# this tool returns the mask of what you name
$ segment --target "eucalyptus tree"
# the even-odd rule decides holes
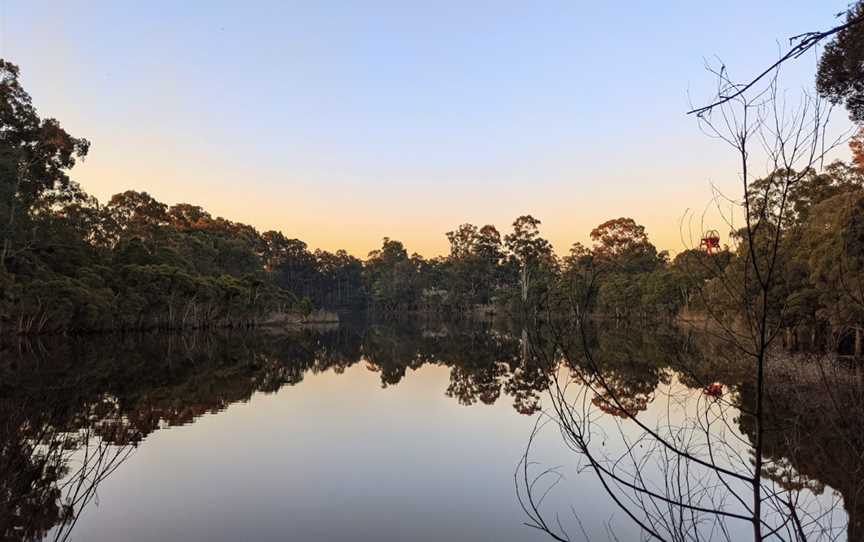
[[[858,0],[845,12],[845,27],[832,36],[832,40],[826,45],[819,61],[816,82],[817,89],[821,95],[828,98],[834,103],[844,103],[852,120],[864,123],[864,2]]]
[[[382,247],[369,253],[364,269],[364,275],[373,307],[380,308],[386,313],[394,314],[400,310],[409,310],[417,306],[421,295],[420,274],[419,267],[423,259],[416,255],[409,256],[408,252],[401,242],[385,237],[382,243]]]
[[[836,336],[842,336],[844,330],[853,330],[855,339],[855,353],[860,355],[864,347],[862,333],[864,326],[864,189],[839,194],[818,204],[812,209],[810,218],[801,236],[809,271],[809,281],[818,297],[820,316],[829,322]]]
[[[501,270],[499,268],[503,258],[501,235],[493,225],[486,225],[480,228],[472,224],[467,223],[446,234],[450,245],[450,253],[444,264],[449,279],[444,287],[447,291],[449,304],[460,311],[479,305],[490,303],[500,279]]]
[[[52,118],[40,118],[30,96],[22,87],[19,80],[19,67],[12,63],[0,58],[0,224],[3,243],[0,249],[0,267],[6,268],[7,260],[12,254],[13,246],[17,233],[23,235],[15,225],[26,217],[27,211],[43,192],[67,187],[70,182],[68,171],[89,152],[89,143],[86,139],[73,137],[64,130],[58,121]]]
[[[554,255],[551,244],[541,236],[539,228],[541,221],[530,215],[524,215],[517,218],[513,223],[513,231],[504,237],[504,242],[512,261],[518,270],[520,291],[520,296],[523,306],[527,307],[530,289],[532,282],[544,267],[548,268],[554,261]]]
[[[643,302],[661,302],[657,292],[668,292],[668,288],[657,282],[674,280],[672,275],[663,273],[650,276],[665,265],[665,253],[659,253],[654,245],[650,242],[644,227],[631,218],[622,217],[615,219],[607,220],[593,229],[590,234],[593,244],[591,251],[593,264],[602,274],[597,283],[598,287],[597,302],[604,310],[618,317],[625,317],[636,311],[641,311]],[[643,296],[644,277],[650,277],[650,286],[653,293],[647,297]],[[670,301],[664,297],[662,305],[668,305]]]

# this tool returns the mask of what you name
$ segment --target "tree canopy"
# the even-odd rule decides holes
[[[826,46],[820,58],[816,80],[818,92],[836,104],[844,103],[852,120],[864,123],[864,23],[858,23],[847,27],[836,34]],[[864,2],[859,1],[850,8],[846,14],[846,23],[864,19]]]

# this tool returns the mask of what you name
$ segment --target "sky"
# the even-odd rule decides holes
[[[403,241],[409,250],[431,257],[448,252],[445,232],[465,222],[496,225],[505,234],[516,217],[528,213],[542,220],[541,232],[561,254],[575,241],[587,242],[590,229],[607,219],[628,216],[640,223],[657,246],[677,253],[691,243],[685,213],[696,215],[696,230],[706,208],[706,227],[729,230],[711,208],[712,188],[739,199],[740,185],[733,151],[704,135],[687,109],[710,98],[713,80],[703,66],[720,58],[736,77],[747,79],[774,61],[789,36],[833,26],[846,0],[674,1],[604,2],[358,1],[90,1],[0,0],[0,56],[21,66],[23,83],[43,117],[56,117],[71,134],[91,140],[90,154],[71,176],[101,200],[128,189],[146,191],[165,203],[187,202],[200,205],[214,214],[305,240],[310,247],[367,255],[386,236]],[[810,54],[784,69],[783,85],[789,89],[812,88],[817,56]]]

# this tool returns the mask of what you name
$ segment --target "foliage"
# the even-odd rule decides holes
[[[311,250],[305,242],[276,231],[258,232],[254,227],[212,215],[200,206],[187,203],[167,205],[145,192],[130,190],[112,196],[104,206],[69,178],[69,171],[89,150],[89,142],[68,135],[55,119],[41,119],[19,82],[17,66],[0,60],[0,224],[3,228],[3,249],[0,264],[0,327],[20,333],[249,325],[269,320],[275,313],[291,311],[306,315],[315,307],[351,309],[366,307],[389,318],[417,310],[458,316],[498,310],[533,319],[574,311],[578,317],[591,313],[618,318],[673,319],[682,307],[727,313],[730,317],[742,303],[759,303],[755,292],[727,286],[752,284],[745,276],[751,254],[771,254],[764,246],[752,252],[744,236],[733,234],[729,247],[710,254],[696,248],[679,253],[673,261],[650,242],[645,227],[627,216],[605,221],[590,232],[591,248],[578,243],[561,259],[540,232],[541,221],[529,214],[518,217],[504,236],[492,225],[462,224],[445,234],[451,247],[447,256],[428,259],[412,253],[399,241],[388,238],[363,261],[343,251]],[[770,298],[776,309],[770,318],[780,326],[829,324],[834,327],[861,327],[863,314],[858,278],[864,270],[858,228],[864,172],[859,165],[836,162],[822,172],[779,170],[751,184],[748,197],[750,217],[757,225],[753,243],[770,243],[778,208],[789,209],[781,236],[783,249]],[[840,69],[826,51],[823,72],[838,80]],[[859,36],[850,28],[832,47],[846,48]],[[857,95],[831,87],[852,109]],[[860,137],[850,145],[860,155]]]
[[[852,119],[857,122],[864,122],[864,24],[859,23],[850,26],[839,32],[825,48],[820,58],[816,82],[818,92],[835,103],[844,103]],[[864,17],[864,2],[859,1],[845,14],[847,23]]]

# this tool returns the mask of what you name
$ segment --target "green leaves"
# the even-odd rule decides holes
[[[825,48],[820,59],[816,80],[818,93],[836,103],[845,103],[851,119],[857,122],[864,122],[864,22],[859,22],[839,32]],[[864,20],[864,2],[858,1],[847,13],[846,21]]]

